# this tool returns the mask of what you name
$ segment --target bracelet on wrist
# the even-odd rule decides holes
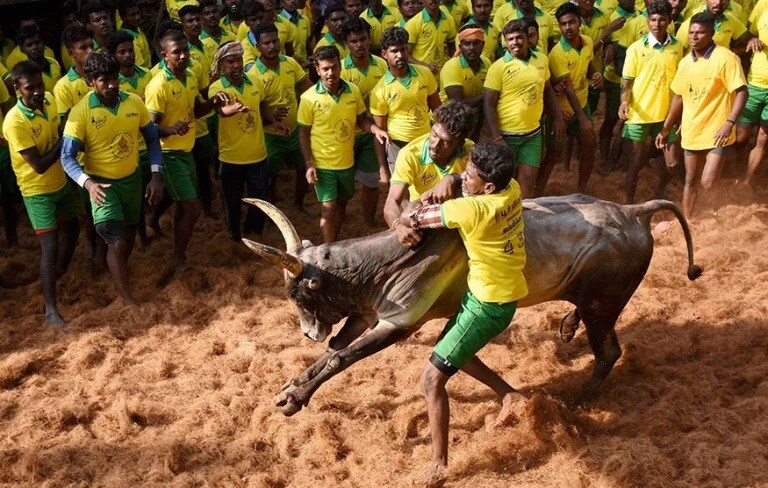
[[[398,218],[394,220],[391,227],[391,230],[395,231],[399,224],[400,226],[401,222],[401,218]]]
[[[727,122],[729,122],[734,125],[736,124],[736,121],[731,119],[727,119]]]
[[[305,167],[308,168],[313,168],[314,166],[313,162],[311,161],[305,161]]]
[[[503,140],[503,136],[501,135],[497,136],[492,139],[492,142],[498,142]]]

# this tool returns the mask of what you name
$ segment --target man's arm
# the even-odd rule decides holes
[[[584,111],[573,88],[570,78],[568,76],[563,84],[564,95],[565,94],[568,101],[574,111],[575,116],[577,116],[582,129],[592,134],[593,130],[592,125]]]
[[[468,98],[465,99],[463,85],[457,86],[449,86],[445,87],[446,94],[448,99],[460,101],[472,107],[477,107],[482,105],[484,101],[484,92],[474,97]]]
[[[87,191],[92,201],[97,205],[103,205],[106,199],[106,195],[104,189],[110,187],[110,184],[96,183],[84,172],[76,159],[77,154],[82,148],[82,142],[76,139],[70,137],[64,136],[61,145],[61,157],[62,165],[68,176]]]
[[[731,110],[727,119],[715,135],[715,147],[723,147],[727,142],[735,125],[737,119],[744,107],[748,98],[748,90],[746,85],[743,85],[734,91],[735,96]]]
[[[299,140],[301,151],[305,161],[306,177],[307,181],[311,184],[317,184],[317,174],[312,155],[311,146],[311,127],[300,125],[299,128]]]
[[[429,95],[427,101],[429,109],[429,110],[433,111],[438,108],[441,104],[442,103],[438,91],[435,91],[435,92]]]
[[[676,94],[671,103],[669,111],[662,128],[656,138],[655,144],[657,148],[662,149],[665,147],[667,137],[671,128],[678,122],[682,114],[683,108],[682,97]]]
[[[168,127],[164,127],[160,125],[162,120],[162,114],[151,112],[149,111],[150,119],[157,127],[159,138],[164,138],[176,135],[185,135],[189,130],[191,121],[178,121],[175,125]]]
[[[621,103],[619,109],[618,115],[621,120],[627,120],[628,116],[628,106],[631,100],[631,92],[633,85],[634,79],[629,79],[623,78],[621,88]]]
[[[506,144],[503,140],[499,126],[498,113],[497,108],[499,96],[499,91],[486,89],[484,92],[484,110],[485,116],[493,142]]]
[[[563,114],[558,103],[554,90],[550,82],[546,80],[543,93],[544,95],[545,108],[549,114],[553,119],[554,126],[553,129],[556,140],[562,140],[565,136],[565,124]]]
[[[151,122],[140,129],[146,143],[151,167],[151,180],[147,187],[145,196],[151,206],[160,202],[163,197],[163,184],[162,180],[163,164],[158,127],[155,123]]]
[[[19,153],[23,158],[33,169],[38,174],[43,174],[55,163],[59,161],[62,141],[60,139],[49,151],[41,155],[36,147],[32,147],[24,150],[19,151]]]

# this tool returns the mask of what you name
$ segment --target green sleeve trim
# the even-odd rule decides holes
[[[311,125],[305,124],[297,121],[297,125],[303,127],[311,127]]]
[[[446,221],[445,212],[445,206],[443,203],[440,207],[441,219],[441,223],[443,227],[448,228],[449,228]]]
[[[165,114],[162,112],[157,111],[150,109],[148,109],[148,113],[149,112],[156,115],[160,115],[161,116]]]

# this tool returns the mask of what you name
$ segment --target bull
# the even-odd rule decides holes
[[[293,225],[279,209],[262,200],[244,199],[265,212],[277,225],[286,243],[286,252],[245,238],[244,243],[263,258],[283,269],[290,299],[297,306],[301,330],[310,339],[323,343],[335,325],[344,319],[344,324],[320,357],[300,375],[286,383],[276,400],[276,405],[284,415],[291,416],[302,409],[321,385],[356,362],[410,336],[428,320],[449,316],[456,312],[467,288],[468,258],[458,232],[449,230],[429,231],[416,249],[401,246],[392,230],[370,236],[314,246],[308,241],[302,241]],[[650,231],[650,217],[662,210],[671,211],[681,223],[687,247],[688,263],[687,276],[691,281],[699,277],[703,269],[695,265],[691,233],[684,216],[676,205],[666,200],[654,200],[635,205],[621,205],[579,194],[561,197],[548,197],[524,201],[523,212],[527,260],[524,272],[530,293],[517,304],[524,307],[552,300],[568,301],[577,307],[561,320],[562,340],[570,340],[580,321],[584,324],[594,359],[592,375],[583,385],[578,399],[588,399],[596,393],[622,353],[615,331],[617,319],[646,274],[653,252],[653,238]]]

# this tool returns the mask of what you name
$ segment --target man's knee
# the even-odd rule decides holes
[[[122,221],[109,220],[95,224],[95,229],[98,235],[103,238],[107,245],[113,244],[125,238],[126,234],[126,224]]]
[[[439,389],[444,387],[448,377],[439,370],[430,362],[428,362],[424,369],[421,376],[421,384],[424,395],[428,397],[433,396],[435,392],[439,391]]]

